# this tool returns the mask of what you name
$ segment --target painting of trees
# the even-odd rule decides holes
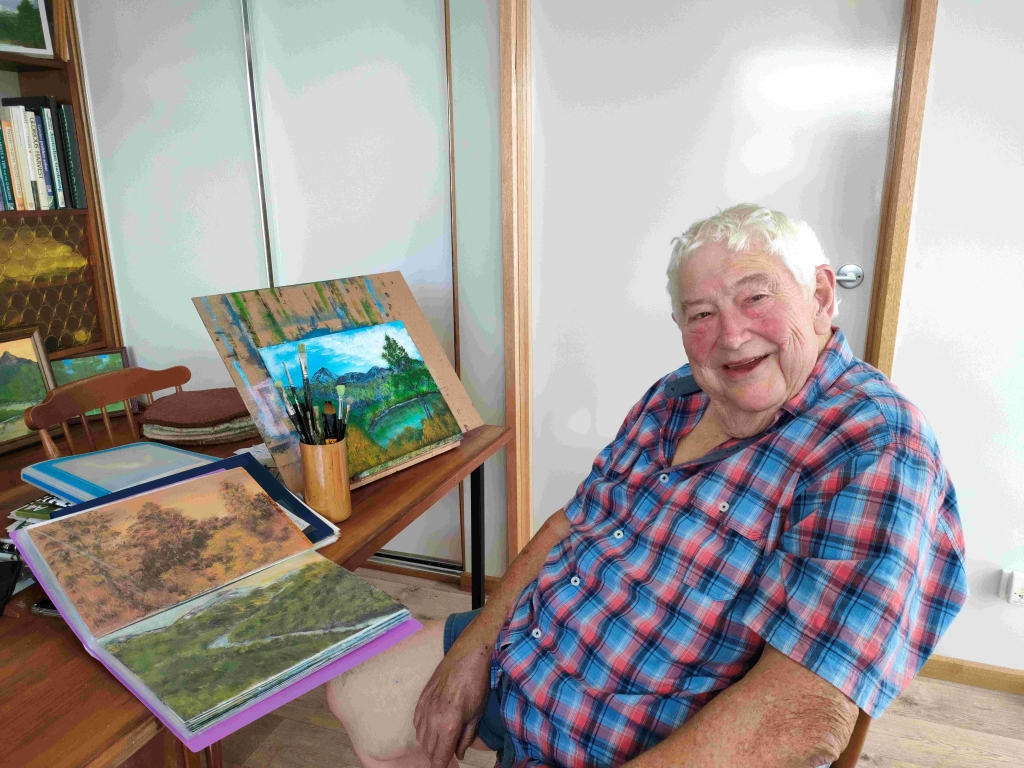
[[[28,529],[29,534],[94,635],[98,637],[234,579],[309,548],[309,542],[258,484],[241,467],[190,481],[197,486],[192,502],[178,486],[176,501],[168,504],[169,489],[161,489]]]

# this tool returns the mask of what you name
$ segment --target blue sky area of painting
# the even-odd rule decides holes
[[[11,11],[16,11],[22,0],[0,0],[0,9]],[[30,3],[36,8],[38,8],[38,0],[30,0]]]
[[[313,337],[301,341],[294,341],[259,349],[260,354],[270,373],[272,379],[287,382],[282,365],[286,364],[297,387],[301,378],[298,360],[298,343],[306,343],[308,370],[311,376],[323,366],[338,376],[355,371],[364,372],[373,367],[387,367],[386,363],[380,355],[383,350],[385,333],[389,335],[405,348],[410,357],[419,360],[423,359],[401,321]]]

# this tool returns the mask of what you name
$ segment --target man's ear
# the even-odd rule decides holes
[[[836,283],[835,272],[829,264],[818,265],[815,271],[815,285],[813,297],[815,307],[814,324],[815,333],[819,335],[826,335],[831,328],[832,318],[835,313],[836,297]]]

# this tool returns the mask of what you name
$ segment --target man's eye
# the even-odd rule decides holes
[[[763,299],[767,298],[767,294],[757,294],[750,297],[750,301],[757,302],[761,301]]]
[[[690,316],[690,321],[696,321],[704,319],[711,316],[711,312],[700,312],[694,314]]]

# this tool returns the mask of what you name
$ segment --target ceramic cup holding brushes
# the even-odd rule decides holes
[[[337,400],[317,404],[313,402],[307,368],[305,345],[300,343],[298,347],[298,359],[301,389],[295,387],[287,365],[285,369],[288,387],[281,380],[274,382],[283,400],[287,414],[299,436],[304,485],[304,495],[306,504],[336,524],[351,516],[351,504],[347,455],[346,431],[350,405],[344,401],[345,385],[336,385]]]

